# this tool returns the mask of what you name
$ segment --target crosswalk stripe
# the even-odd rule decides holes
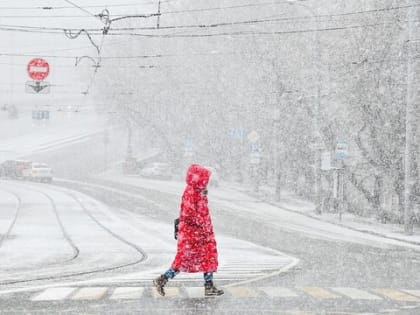
[[[301,287],[303,288],[299,288],[307,294],[315,298],[320,299],[336,299],[341,297],[325,289],[318,287]]]
[[[406,292],[417,297],[420,297],[420,290],[403,290]]]
[[[259,289],[268,295],[268,296],[273,297],[280,297],[284,298],[291,297],[297,297],[298,295],[290,289],[281,287],[262,287]]]
[[[180,292],[179,288],[175,287],[165,287],[165,298],[175,297],[180,296]],[[156,289],[153,288],[152,292],[153,292],[152,294],[154,298],[162,298],[162,296],[157,293]]]
[[[389,300],[407,302],[420,302],[420,290],[416,290],[374,289],[369,291],[347,287],[334,287],[326,289],[319,287],[302,287],[296,288],[274,287],[260,287],[256,288],[242,287],[229,287],[224,289],[228,293],[232,296],[238,298],[254,298],[264,294],[269,297],[274,298],[295,298],[301,296],[303,292],[312,297],[321,300],[326,299],[349,298],[355,300],[383,300],[385,296]],[[153,298],[162,298],[153,287],[135,286],[121,286],[116,288],[108,287],[62,287],[48,288],[35,294],[30,300],[35,302],[42,301],[56,301],[68,299],[75,300],[97,300],[105,297],[109,289],[112,293],[108,298],[113,300],[134,299],[139,299],[143,297],[146,290],[152,293]],[[190,287],[183,287],[182,291],[179,287],[165,287],[166,297],[179,297],[200,298],[204,297],[204,286],[192,286]]]
[[[75,300],[94,300],[101,299],[106,293],[108,289],[107,287],[86,287],[80,289],[73,295],[72,299]]]
[[[393,300],[399,301],[410,302],[419,302],[420,298],[405,293],[397,290],[391,289],[375,289],[371,291],[373,291],[389,298]]]
[[[144,292],[144,288],[142,287],[119,287],[114,290],[112,296],[111,294],[110,299],[115,299],[113,300],[122,299],[136,299],[141,298]]]
[[[200,287],[186,287],[185,289],[187,293],[188,297],[193,298],[200,298],[204,297],[204,287],[202,286]]]
[[[333,290],[352,299],[359,300],[381,300],[383,299],[378,296],[374,295],[366,291],[361,290],[353,288],[337,287],[335,287],[331,289]]]
[[[231,287],[226,289],[229,293],[236,297],[255,297],[258,295],[257,292],[246,287]]]
[[[31,298],[31,301],[52,301],[61,300],[66,298],[78,288],[68,287],[60,287],[58,288],[50,288],[45,290]]]

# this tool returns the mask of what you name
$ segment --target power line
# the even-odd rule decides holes
[[[68,3],[82,11],[96,18],[95,14],[94,14],[86,9],[83,8],[69,0],[62,0]]]
[[[240,25],[255,24],[277,22],[282,22],[297,21],[302,19],[306,19],[309,17],[305,16],[306,17],[297,17],[275,18],[257,19],[241,21],[227,22],[208,24],[175,25],[170,26],[150,27],[139,27],[117,28],[112,28],[112,30],[117,31],[149,30],[157,30],[189,28],[197,28],[202,29],[209,28],[213,28],[225,26],[231,26]],[[14,31],[12,30],[20,31],[18,30],[27,31],[33,30],[46,31],[57,31],[57,33],[61,33],[63,29],[55,27],[38,27],[34,26],[14,25],[10,25],[4,24],[0,25],[0,29]],[[98,32],[102,29],[94,28],[96,29],[85,29],[85,31],[94,32]],[[382,20],[382,22],[396,22],[393,20]],[[326,17],[330,18],[332,16],[317,16],[320,17]],[[331,22],[339,22],[339,19],[334,21],[328,21]]]
[[[38,6],[36,7],[0,7],[0,10],[53,10],[70,9],[75,7],[73,6]],[[108,7],[106,8],[117,7],[137,6],[146,5],[154,5],[158,2],[154,1],[150,1],[148,2],[143,2],[127,3],[123,4],[93,5],[87,5],[82,7],[87,8],[101,8]],[[178,2],[178,0],[162,0],[161,2],[163,3]]]
[[[221,33],[199,34],[156,34],[134,33],[127,33],[129,32],[119,33],[110,31],[107,35],[114,36],[133,36],[149,38],[188,38],[211,37],[234,36],[247,35],[245,36],[262,35],[282,35],[302,33],[325,32],[336,31],[350,29],[357,29],[381,26],[384,26],[383,22],[381,23],[376,23],[361,25],[354,25],[338,27],[323,28],[307,29],[298,30],[282,31],[247,31],[225,32]],[[18,29],[0,28],[0,32],[1,30],[8,31],[8,30],[21,32],[30,32],[49,34],[61,34],[61,32],[45,31],[38,31],[22,29]],[[100,32],[92,33],[91,31],[90,35],[98,35],[103,34]],[[207,28],[205,27],[201,27],[202,29]]]
[[[320,32],[327,32],[344,30],[351,29],[356,29],[367,28],[372,27],[383,26],[383,23],[372,23],[374,24],[358,25],[354,25],[342,27],[321,28],[311,29],[284,31],[248,31],[226,32],[221,33],[199,34],[153,34],[131,33],[109,33],[109,35],[118,36],[136,36],[140,37],[161,38],[189,38],[212,37],[235,36],[244,36],[267,35],[279,35],[298,34]]]
[[[219,10],[232,9],[261,6],[270,6],[284,4],[289,3],[289,1],[284,1],[280,2],[268,2],[248,4],[237,5],[233,6],[217,7],[197,9],[192,9],[173,11],[168,11],[159,13],[162,15],[178,14],[183,13],[202,12]],[[385,12],[411,8],[420,6],[420,4],[411,4],[409,5],[405,5],[395,6],[387,8],[381,8],[375,9],[341,13],[336,14],[322,15],[317,15],[314,17],[320,18],[325,18],[341,16],[357,15],[361,14],[372,13]],[[49,16],[39,15],[3,15],[2,18],[66,18],[83,18],[87,16],[75,15],[54,15]],[[111,15],[117,18],[126,16],[127,18],[131,15],[124,15],[120,14],[118,15]],[[296,17],[302,19],[308,19],[313,18],[313,16],[306,16],[302,17]],[[91,16],[98,16],[86,10]],[[84,10],[83,8],[80,9]]]
[[[191,56],[202,56],[225,55],[237,55],[240,53],[232,53],[214,52],[209,53],[202,53],[180,54],[160,54],[146,55],[124,56],[102,56],[102,59],[106,60],[127,59],[139,59],[162,58],[172,57]],[[33,57],[35,54],[19,53],[6,53],[0,52],[0,56],[26,57]],[[43,57],[48,58],[76,59],[76,56],[58,55],[42,55]]]

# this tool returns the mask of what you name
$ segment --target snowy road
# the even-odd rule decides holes
[[[292,314],[322,314],[335,313],[356,314],[365,313],[418,314],[420,301],[420,281],[417,276],[420,260],[419,253],[412,245],[345,229],[299,215],[254,199],[228,186],[210,190],[209,194],[220,254],[220,269],[215,278],[226,291],[226,295],[216,301],[202,300],[202,276],[182,274],[168,286],[169,297],[162,301],[151,288],[151,279],[166,268],[172,260],[176,244],[172,237],[172,220],[177,213],[180,195],[184,186],[182,182],[151,181],[114,175],[90,178],[88,186],[76,181],[83,175],[91,176],[104,168],[103,149],[100,136],[92,136],[63,147],[58,140],[56,150],[31,153],[28,158],[47,162],[54,166],[57,175],[76,180],[67,182],[67,188],[52,185],[7,181],[1,181],[0,211],[1,254],[0,281],[16,283],[0,286],[0,309],[6,314],[32,313],[37,314],[50,314],[61,313],[80,314],[81,310],[90,309],[93,314],[129,314],[141,309],[144,314]],[[136,247],[145,252],[147,259],[143,260]],[[116,160],[121,153],[116,151],[109,161]]]
[[[3,215],[1,220],[2,244],[0,251],[3,259],[0,271],[0,293],[4,292],[30,290],[41,285],[45,286],[78,281],[93,283],[136,282],[148,282],[169,265],[174,253],[175,243],[172,239],[172,226],[160,223],[134,213],[122,210],[112,210],[103,204],[83,194],[61,188],[39,184],[7,181],[0,184],[1,196],[0,210]],[[277,274],[297,264],[298,260],[276,251],[235,239],[222,236],[218,238],[222,250],[221,271],[218,279],[228,284],[251,281],[274,273]],[[202,281],[191,275],[180,278],[184,281]],[[14,285],[12,289],[6,285]]]
[[[116,232],[109,231],[103,224],[112,224],[112,220],[104,207],[96,202],[81,195],[61,190],[55,190],[36,184],[1,182],[1,188],[7,187],[6,193],[13,193],[19,200],[11,217],[2,219],[2,230],[8,231],[2,245],[1,252],[3,257],[0,278],[0,285],[66,277],[73,275],[93,273],[122,267],[143,261],[147,256],[143,251],[119,236],[118,229],[124,229],[117,225],[111,226]],[[1,204],[1,210],[9,208],[9,203]]]

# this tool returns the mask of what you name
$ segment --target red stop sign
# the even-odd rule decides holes
[[[27,67],[27,71],[30,77],[34,80],[41,81],[45,79],[48,76],[49,72],[49,66],[48,62],[41,58],[34,58],[28,63]]]

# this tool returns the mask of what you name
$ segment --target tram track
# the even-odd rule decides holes
[[[148,258],[147,253],[140,247],[126,239],[99,221],[75,194],[65,190],[48,187],[49,189],[68,196],[77,203],[78,206],[89,219],[112,237],[124,244],[132,248],[139,256],[127,262],[92,269],[56,274],[30,277],[26,278],[0,282],[0,286],[4,286],[28,283],[40,281],[48,281],[82,276],[114,271],[134,266],[143,262]],[[65,227],[65,223],[60,216],[57,204],[52,195],[45,192],[34,189],[27,184],[24,186],[28,187],[32,191],[41,194],[48,199],[52,207],[59,225],[62,232],[63,236],[73,249],[72,257],[59,263],[55,263],[54,265],[68,265],[68,264],[76,261],[76,259],[80,257],[81,252],[77,245],[74,242]],[[10,233],[17,219],[18,211],[16,211],[14,220],[8,230]],[[19,210],[22,203],[21,199],[17,194],[13,193],[19,202],[17,210]]]
[[[58,212],[56,203],[55,202],[49,195],[43,192],[37,191],[39,193],[46,197],[49,201],[56,217],[58,223],[60,227],[62,234],[64,238],[71,247],[73,251],[73,253],[72,257],[65,261],[61,263],[64,263],[69,262],[76,259],[79,256],[80,252],[79,248],[77,247],[70,236],[65,228],[63,223]]]
[[[1,236],[0,241],[0,249],[1,249],[3,244],[6,239],[8,239],[16,223],[21,207],[22,201],[20,197],[16,194],[10,191],[6,190],[2,190],[14,196],[15,197],[17,201],[15,209],[15,212],[11,223],[4,234]]]

